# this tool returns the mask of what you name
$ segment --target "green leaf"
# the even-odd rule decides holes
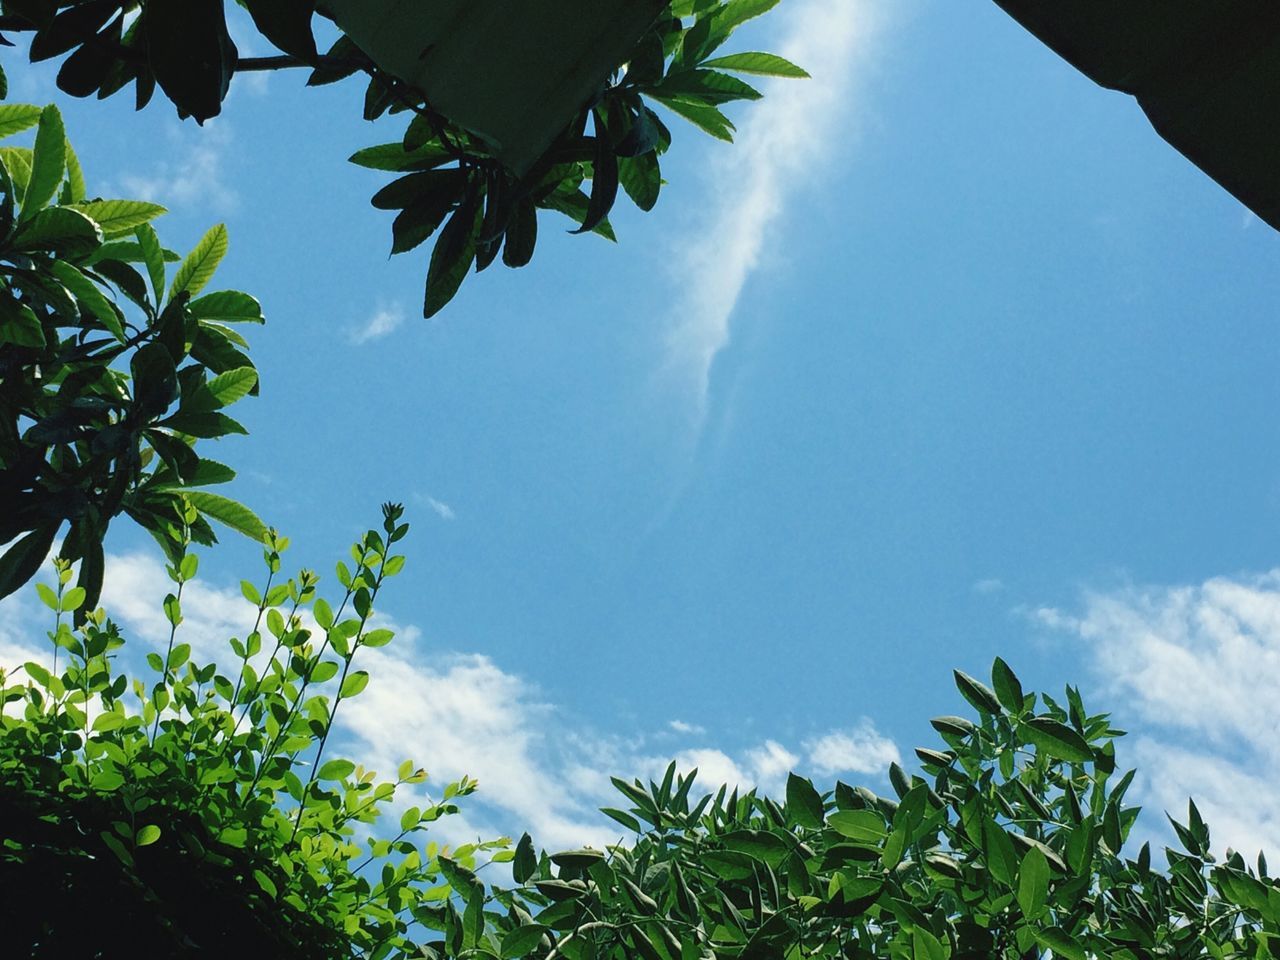
[[[311,24],[316,5],[315,0],[245,0],[244,4],[248,9],[258,30],[272,43],[284,52],[300,59],[307,63],[316,63],[318,55]]]
[[[73,612],[79,609],[85,601],[86,597],[86,590],[81,587],[77,586],[67,590],[61,600],[59,608],[61,612]]]
[[[503,937],[501,942],[500,953],[502,960],[516,960],[529,954],[541,943],[543,936],[550,932],[550,928],[537,923],[530,923],[515,928],[507,932]]]
[[[153,844],[159,840],[162,832],[160,827],[154,824],[148,824],[139,829],[135,836],[135,846],[142,847]]]
[[[40,106],[28,104],[0,104],[0,138],[5,138],[36,125],[41,119],[42,110]]]
[[[140,226],[167,212],[166,208],[154,203],[132,200],[96,200],[75,204],[72,208],[80,211],[98,223],[107,238],[113,238],[132,233]]]
[[[355,765],[352,761],[344,759],[335,759],[324,763],[316,774],[317,780],[342,780],[352,775],[355,769]]]
[[[406,150],[401,142],[394,142],[365,148],[358,151],[349,158],[349,162],[366,168],[394,172],[408,172],[447,162],[452,159],[452,154],[442,146],[435,144],[429,144],[413,150]]]
[[[735,128],[731,121],[715,106],[698,104],[675,98],[658,96],[653,98],[675,113],[717,139],[732,143]]]
[[[550,855],[550,860],[558,866],[574,869],[585,869],[605,860],[605,853],[594,849],[585,848],[558,852]]]
[[[947,954],[938,938],[921,926],[917,926],[912,933],[912,960],[946,960]]]
[[[638,820],[630,814],[615,808],[601,808],[601,812],[627,828],[633,832],[637,833],[641,833],[641,826]]]
[[[521,837],[517,844],[512,866],[513,878],[517,884],[523,885],[536,873],[538,861],[530,835],[526,832]]]
[[[1048,756],[1071,762],[1090,762],[1093,758],[1092,749],[1082,736],[1070,727],[1049,717],[1033,717],[1019,725],[1019,731],[1026,740],[1035,745],[1038,751]]]
[[[763,95],[750,85],[730,75],[711,70],[698,69],[672,73],[648,93],[663,102],[674,100],[701,106],[723,104],[739,100],[759,100]]]
[[[184,291],[194,297],[210,280],[228,250],[228,236],[225,224],[218,224],[208,231],[182,263],[176,273],[167,298],[171,300]]]
[[[222,0],[149,0],[143,11],[148,60],[156,81],[181,114],[192,116],[200,123],[218,114],[237,63],[237,50],[228,33]]]
[[[121,318],[114,305],[95,283],[86,276],[76,267],[64,260],[56,260],[49,265],[50,271],[82,305],[83,304],[121,343],[127,342]]]
[[[259,301],[251,295],[238,291],[219,291],[201,297],[190,302],[187,307],[191,315],[197,318],[215,320],[225,323],[248,322],[261,324],[266,322]]]
[[[360,670],[349,674],[343,682],[340,691],[340,697],[345,699],[357,696],[367,687],[369,680],[369,675],[367,671]]]
[[[41,348],[46,346],[46,340],[41,323],[33,311],[26,305],[17,303],[8,294],[0,294],[0,342],[5,342],[24,347]]]
[[[1017,900],[1024,914],[1030,921],[1038,918],[1044,909],[1048,899],[1049,867],[1046,858],[1038,848],[1032,847],[1023,858],[1018,871]]]
[[[638,208],[647,212],[653,209],[657,202],[662,183],[659,161],[655,152],[650,152],[634,157],[620,157],[619,162],[619,177],[622,187]]]
[[[61,115],[56,106],[52,104],[43,108],[39,119],[32,160],[32,171],[24,194],[20,216],[20,221],[26,221],[53,199],[64,174],[66,163],[66,134]]]
[[[89,253],[103,242],[101,230],[94,221],[78,211],[64,207],[53,207],[38,211],[18,228],[12,241],[15,248],[21,250],[52,249],[65,256]]]
[[[773,54],[760,52],[742,52],[706,61],[701,66],[712,68],[717,68],[756,75],[800,79],[806,79],[810,76],[806,71],[782,57]]]
[[[440,311],[456,294],[475,258],[477,240],[482,223],[483,210],[477,193],[472,193],[454,212],[444,226],[433,250],[428,270],[424,303],[424,318],[430,318]]]
[[[831,814],[828,820],[829,826],[845,837],[859,842],[877,842],[887,835],[887,830],[883,817],[878,813],[869,809],[856,809],[854,810],[841,810]]]
[[[796,824],[812,829],[821,829],[824,823],[824,806],[820,795],[809,780],[790,772],[788,777],[786,792],[787,813]]]
[[[55,535],[61,523],[57,521],[36,528],[11,545],[0,558],[0,598],[7,596],[24,584],[35,574],[50,552]]]
[[[253,367],[241,367],[217,375],[205,384],[202,392],[206,391],[213,399],[218,407],[228,406],[247,396],[258,382],[258,374]]]
[[[997,716],[1001,714],[1001,707],[999,701],[991,690],[979,681],[959,670],[953,670],[956,685],[964,698],[982,714]]]
[[[268,534],[268,528],[249,508],[231,499],[215,494],[203,491],[187,491],[183,495],[196,509],[206,516],[232,528],[256,541],[265,542]]]
[[[158,305],[163,301],[166,279],[165,259],[163,249],[154,228],[147,223],[136,229],[135,233],[151,282],[155,300]]]
[[[996,657],[993,663],[992,672],[992,679],[995,693],[1000,702],[1015,716],[1022,712],[1025,700],[1025,696],[1021,684],[1016,675],[1006,662],[1001,657]]]
[[[1036,940],[1043,946],[1053,951],[1055,958],[1063,958],[1063,960],[1087,960],[1086,952],[1077,941],[1060,928],[1053,927],[1043,930],[1037,930],[1035,934]]]

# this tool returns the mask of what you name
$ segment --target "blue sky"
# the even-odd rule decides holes
[[[776,787],[791,765],[822,779],[877,783],[888,760],[934,741],[927,719],[962,710],[950,669],[983,675],[999,653],[1037,690],[1073,683],[1135,733],[1121,753],[1142,767],[1145,802],[1178,810],[1193,791],[1222,838],[1248,850],[1280,839],[1266,800],[1280,710],[1266,694],[1280,679],[1280,589],[1275,542],[1280,496],[1276,235],[1158,138],[1129,99],[1094,87],[985,0],[788,0],[734,45],[789,53],[815,77],[769,87],[765,101],[736,111],[740,143],[729,148],[682,124],[663,167],[670,184],[652,215],[618,210],[619,245],[563,233],[548,214],[532,267],[473,276],[440,318],[420,320],[425,252],[389,259],[390,218],[367,204],[385,177],[344,162],[355,149],[399,137],[399,120],[363,123],[358,83],[307,91],[301,73],[237,79],[223,117],[202,128],[178,121],[163,101],[136,115],[125,98],[81,105],[56,93],[48,71],[6,60],[15,100],[60,102],[93,188],[105,195],[150,196],[172,210],[157,226],[170,245],[188,248],[212,222],[227,222],[233,245],[218,280],[262,299],[270,323],[252,336],[263,396],[238,408],[252,434],[215,451],[241,472],[232,492],[293,538],[292,561],[325,573],[388,498],[410,507],[409,565],[385,603],[406,641],[376,660],[383,676],[348,719],[349,745],[391,763],[411,753],[441,778],[472,772],[483,788],[463,830],[596,839],[602,773],[641,774],[675,756],[708,774]],[[191,628],[214,637],[246,630],[236,581],[257,569],[254,548],[229,536],[204,562],[206,611]],[[144,539],[121,523],[112,535],[107,601],[146,639],[156,559]],[[27,600],[0,606],[12,646]]]

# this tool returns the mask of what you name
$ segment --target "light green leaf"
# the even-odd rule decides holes
[[[0,104],[0,138],[5,138],[36,125],[41,118],[42,110],[40,106],[28,104]]]
[[[9,172],[14,184],[19,200],[29,180],[31,169],[32,152],[30,148],[18,147],[0,147],[0,158]]]
[[[147,224],[143,224],[136,229],[135,233],[152,285],[154,295],[157,305],[163,300],[166,280],[165,258],[162,247],[154,228]]]
[[[131,233],[138,227],[167,212],[166,208],[157,204],[140,201],[119,199],[115,200],[98,200],[74,204],[74,208],[82,212],[98,223],[106,237],[113,238]]]
[[[267,526],[248,508],[238,502],[222,496],[204,491],[186,491],[183,495],[195,508],[208,517],[226,525],[259,542],[265,542],[268,532]]]
[[[50,272],[121,342],[127,342],[121,320],[113,304],[95,283],[82,273],[78,268],[63,260],[57,260],[49,265]]]
[[[61,204],[77,204],[85,199],[87,191],[82,168],[77,155],[69,141],[65,141],[64,146],[66,169],[66,179],[64,183]]]
[[[320,780],[341,780],[350,776],[355,771],[355,765],[352,761],[344,759],[329,760],[323,765],[315,776]]]
[[[183,291],[194,297],[211,279],[218,265],[227,252],[228,244],[227,230],[224,224],[218,224],[208,231],[182,263],[175,275],[169,294],[170,301]]]
[[[787,78],[806,79],[810,76],[805,70],[782,57],[773,54],[760,52],[745,52],[725,56],[706,61],[701,65],[710,68],[716,68],[757,75]]]
[[[249,394],[258,381],[257,371],[251,367],[240,367],[220,374],[209,380],[205,387],[220,407],[227,406],[236,402]]]
[[[82,587],[77,586],[71,588],[66,591],[61,600],[59,608],[61,612],[73,612],[77,610],[82,606],[86,599],[86,590]]]
[[[66,140],[64,125],[58,108],[52,104],[43,108],[39,120],[33,153],[32,172],[24,195],[20,217],[21,221],[28,220],[53,199],[64,174],[66,162],[65,152]]]
[[[142,847],[150,845],[158,841],[162,832],[160,827],[154,824],[148,824],[139,829],[135,836],[135,846]]]
[[[369,681],[369,674],[362,670],[349,674],[343,682],[340,692],[340,697],[344,699],[356,696],[362,692],[367,686]]]

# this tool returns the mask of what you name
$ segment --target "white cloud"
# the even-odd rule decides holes
[[[703,727],[677,719],[669,721],[668,726],[674,732],[680,734],[701,734],[705,732]]]
[[[388,305],[379,305],[363,325],[349,332],[348,339],[354,344],[359,345],[388,336],[400,327],[406,319],[405,311],[398,302]]]
[[[864,0],[799,0],[774,14],[785,33],[778,52],[809,70],[812,79],[775,81],[764,87],[765,100],[750,106],[734,147],[721,152],[706,178],[712,206],[708,229],[692,238],[683,251],[685,300],[673,314],[678,318],[667,334],[669,372],[694,389],[699,424],[705,416],[711,368],[718,353],[730,342],[732,316],[748,279],[757,266],[771,231],[796,185],[814,182],[814,175],[848,137],[850,99],[859,68],[867,63],[867,46],[873,32],[875,3]]]
[[[618,842],[623,829],[597,811],[602,806],[628,806],[609,781],[611,776],[659,780],[672,758],[683,773],[698,768],[701,791],[712,792],[722,784],[782,795],[788,772],[794,769],[822,778],[845,772],[881,775],[898,750],[866,720],[850,730],[834,730],[805,741],[797,751],[770,737],[731,751],[716,745],[704,730],[679,720],[628,736],[609,734],[572,716],[571,710],[547,701],[532,684],[483,655],[428,648],[415,626],[399,627],[385,616],[379,619],[398,633],[392,646],[361,651],[358,666],[372,675],[366,692],[342,705],[331,754],[349,756],[386,775],[410,757],[431,775],[423,791],[437,797],[444,784],[466,775],[479,781],[480,791],[462,803],[463,814],[440,821],[431,836],[452,844],[528,830],[539,844],[552,848]],[[143,645],[125,648],[134,664],[146,649],[164,649],[170,634],[160,606],[164,595],[173,589],[158,555],[131,553],[107,556],[103,605],[127,638]],[[238,591],[197,579],[184,587],[179,641],[192,644],[196,661],[229,663],[228,637],[244,637],[252,628],[256,610]],[[25,591],[0,603],[0,665],[49,659],[40,653],[44,627],[39,603]],[[701,741],[672,755],[665,746],[674,731]]]
[[[1074,636],[1084,643],[1102,687],[1096,708],[1114,710],[1121,725],[1136,729],[1135,742],[1118,745],[1143,774],[1139,799],[1184,821],[1187,797],[1193,796],[1213,831],[1215,850],[1231,847],[1250,853],[1261,847],[1280,852],[1280,815],[1275,806],[1273,785],[1280,774],[1280,663],[1280,573],[1279,569],[1263,575],[1213,578],[1197,585],[1134,587],[1086,594],[1078,616],[1047,607],[1030,611],[1032,619],[1048,628]],[[1151,826],[1158,818],[1145,818]]]
[[[809,766],[819,774],[829,776],[848,773],[863,774],[880,774],[892,763],[900,762],[901,758],[896,745],[890,740],[880,735],[869,720],[864,719],[858,726],[850,730],[838,730],[805,742],[803,746],[807,753]]]
[[[426,503],[442,519],[448,521],[452,521],[456,519],[456,514],[453,508],[448,504],[428,495],[425,498]]]
[[[204,209],[222,215],[234,212],[239,207],[239,195],[229,182],[225,169],[225,162],[233,144],[232,128],[222,119],[213,119],[200,128],[190,124],[169,127],[168,134],[172,149],[164,152],[175,158],[161,161],[150,172],[124,175],[120,180],[124,195],[161,204],[188,212]]]

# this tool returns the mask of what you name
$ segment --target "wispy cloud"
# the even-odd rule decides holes
[[[456,519],[456,512],[450,505],[427,494],[424,498],[427,505],[442,519],[448,521],[452,521]]]
[[[126,174],[119,178],[123,193],[129,197],[160,203],[189,212],[207,210],[219,215],[231,214],[239,208],[239,194],[231,184],[225,167],[235,139],[232,130],[225,120],[214,119],[201,128],[189,123],[170,127],[167,134],[172,148],[164,153],[173,158],[161,161],[149,171]]]
[[[707,173],[712,209],[707,229],[694,236],[683,251],[685,268],[680,278],[686,299],[673,314],[679,318],[668,332],[668,365],[672,374],[693,391],[699,427],[705,418],[711,372],[716,356],[730,342],[732,317],[747,282],[769,244],[778,241],[771,231],[796,187],[808,183],[847,138],[856,80],[867,61],[867,47],[874,30],[878,5],[866,0],[799,0],[775,14],[785,33],[778,52],[809,70],[813,79],[780,81],[766,85],[764,100],[750,107],[734,147],[724,151]]]
[[[362,325],[349,332],[349,340],[354,344],[359,345],[388,336],[400,327],[406,319],[405,311],[399,303],[393,303],[389,305],[379,305]]]
[[[1280,774],[1280,668],[1280,573],[1280,569],[1262,575],[1212,578],[1200,584],[1136,587],[1086,594],[1078,613],[1044,607],[1023,612],[1036,624],[1075,637],[1085,645],[1102,689],[1101,696],[1136,736],[1118,745],[1140,772],[1139,791],[1146,804],[1185,820],[1187,797],[1193,797],[1213,830],[1215,851],[1230,846],[1248,853],[1263,849],[1280,853],[1280,812],[1274,801],[1274,785]],[[1150,826],[1159,826],[1159,818],[1144,818]]]

